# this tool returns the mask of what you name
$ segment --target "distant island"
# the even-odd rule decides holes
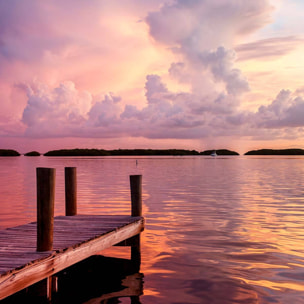
[[[261,149],[259,150],[254,150],[246,152],[244,155],[304,155],[304,150],[302,149]]]
[[[201,152],[200,151],[200,155],[210,155],[215,151],[217,155],[221,156],[222,155],[239,155],[239,153],[225,149],[220,149],[218,150],[208,150]]]
[[[8,149],[0,149],[0,157],[15,156],[20,156],[20,153],[14,150]]]
[[[53,150],[48,152],[43,155],[46,156],[154,156],[175,156],[198,155],[210,155],[214,150],[210,150],[199,152],[195,150],[173,149],[163,149],[165,150],[157,149],[118,149],[114,150],[94,149],[63,149],[59,150]],[[217,155],[240,155],[236,152],[231,151],[224,149],[216,150]]]
[[[115,150],[93,149],[62,149],[60,150],[56,150],[50,151],[44,154],[44,156],[139,156],[164,155],[199,155],[199,152],[192,150],[183,150],[173,149],[165,150],[143,149],[119,149]]]
[[[81,149],[77,148],[75,149],[68,149],[52,150],[42,154],[36,151],[33,151],[25,153],[24,156],[38,156],[42,155],[47,156],[62,156],[60,157],[69,156],[137,156],[186,156],[197,155],[208,156],[215,152],[219,156],[238,156],[240,153],[226,149],[219,149],[207,150],[199,152],[195,150],[177,149],[116,149],[112,150],[98,149]],[[304,155],[304,149],[261,149],[257,150],[250,150],[243,155]],[[15,156],[19,156],[21,155],[18,151],[10,149],[0,149],[0,157]]]
[[[57,156],[61,157],[70,156],[70,157],[77,156],[187,156],[196,155],[209,156],[215,151],[218,156],[222,156],[227,155],[235,156],[239,155],[239,153],[225,149],[211,150],[207,150],[200,152],[195,150],[177,149],[116,149],[112,150],[98,149],[81,149],[77,148],[75,149],[68,149],[52,150],[42,154],[36,151],[33,151],[25,153],[24,156],[28,156],[30,157],[43,155],[44,156]],[[0,149],[0,157],[5,156],[20,156],[21,154],[17,151],[9,149]],[[256,152],[254,151],[250,151],[246,153]],[[250,155],[255,155],[253,154],[247,154]],[[303,152],[304,155],[304,149]]]
[[[38,152],[36,151],[32,151],[27,153],[23,154],[26,156],[38,156],[42,155]]]

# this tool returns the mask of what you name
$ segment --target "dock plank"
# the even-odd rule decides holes
[[[96,215],[77,215],[73,216],[59,216],[54,218],[53,250],[45,252],[36,252],[37,224],[34,222],[0,231],[0,300],[60,271],[76,263],[109,247],[140,233],[144,228],[144,221],[142,217]]]

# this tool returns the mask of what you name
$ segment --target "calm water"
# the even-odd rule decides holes
[[[45,157],[31,158],[22,156],[17,158],[0,158],[0,202],[0,229],[29,222],[36,219],[36,183],[35,168],[40,166],[56,168],[56,215],[64,215],[64,187],[63,174],[65,166],[76,166],[78,181],[78,212],[88,214],[130,214],[129,174],[143,174],[144,211],[146,221],[146,229],[142,236],[142,258],[141,271],[144,275],[143,295],[139,298],[143,304],[158,303],[162,304],[203,303],[304,303],[304,157],[206,157],[68,158],[49,158]],[[121,298],[117,303],[131,303],[129,298]],[[130,254],[118,249],[118,256]]]

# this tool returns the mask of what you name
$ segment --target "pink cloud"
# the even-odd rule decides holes
[[[147,18],[151,35],[157,40],[172,47],[176,47],[185,53],[188,53],[191,58],[193,52],[213,49],[219,46],[226,46],[231,47],[237,37],[251,33],[262,27],[270,22],[270,14],[272,8],[267,0],[260,0],[252,2],[246,1],[233,1],[227,0],[215,1],[211,0],[199,1],[189,1],[177,0],[164,5],[161,9],[150,13]]]
[[[87,113],[89,109],[92,98],[90,93],[83,91],[78,91],[72,82],[61,83],[58,87],[52,89],[45,85],[38,84],[34,87],[26,87],[28,100],[27,105],[23,112],[22,121],[27,127],[26,134],[32,136],[44,137],[47,133],[47,136],[56,136],[60,137],[70,135],[72,130],[78,129],[78,126],[85,122]]]
[[[236,108],[232,111],[224,111],[221,102],[225,103],[225,96],[219,96],[217,100],[202,108],[198,107],[200,97],[190,93],[174,93],[168,89],[159,76],[155,75],[148,75],[145,85],[147,104],[141,109],[129,104],[123,105],[122,98],[111,93],[107,94],[101,100],[87,92],[78,90],[72,82],[63,83],[54,88],[39,84],[35,88],[27,87],[28,103],[23,113],[23,122],[26,126],[26,135],[32,137],[45,137],[45,133],[51,137],[71,137],[102,138],[130,136],[152,138],[200,138],[212,135],[217,136],[237,135],[250,136],[255,133],[261,136],[268,128],[282,129],[289,127],[303,127],[304,100],[300,90],[294,93],[286,90],[281,91],[274,101],[268,106],[261,106],[256,113],[241,110]],[[277,137],[281,137],[280,133],[275,131]]]
[[[300,90],[294,93],[288,90],[282,90],[272,102],[269,106],[261,106],[255,116],[257,121],[257,125],[267,128],[280,128],[280,129],[288,127],[304,127],[304,94]]]
[[[253,47],[264,58],[271,55],[271,46],[282,46],[281,55],[288,53],[300,40],[299,38],[271,39],[244,44],[240,44],[242,38],[254,33],[269,23],[272,8],[267,0],[247,1],[214,0],[198,1],[125,0],[101,1],[94,0],[89,2],[75,0],[46,2],[35,0],[23,1],[11,0],[0,5],[0,81],[2,108],[0,127],[0,135],[36,138],[121,138],[140,137],[144,138],[193,139],[211,136],[254,135],[262,136],[266,128],[302,127],[303,97],[291,93],[285,99],[280,95],[270,104],[260,108],[257,113],[245,111],[242,107],[243,94],[251,89],[245,74],[237,65],[238,54],[244,59],[253,58]]]

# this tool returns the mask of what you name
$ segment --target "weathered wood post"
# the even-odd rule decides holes
[[[131,199],[131,216],[142,216],[142,175],[131,175],[130,177]],[[131,253],[131,259],[134,265],[135,269],[138,273],[140,269],[141,259],[140,236],[140,233],[132,238]]]
[[[65,200],[66,216],[73,216],[77,214],[77,184],[76,171],[76,167],[65,167]]]
[[[142,175],[130,175],[130,179],[131,197],[131,215],[134,216],[142,216]]]
[[[54,168],[36,168],[37,184],[37,251],[47,251],[52,250],[53,244],[54,211],[55,185],[55,172],[56,172]]]

